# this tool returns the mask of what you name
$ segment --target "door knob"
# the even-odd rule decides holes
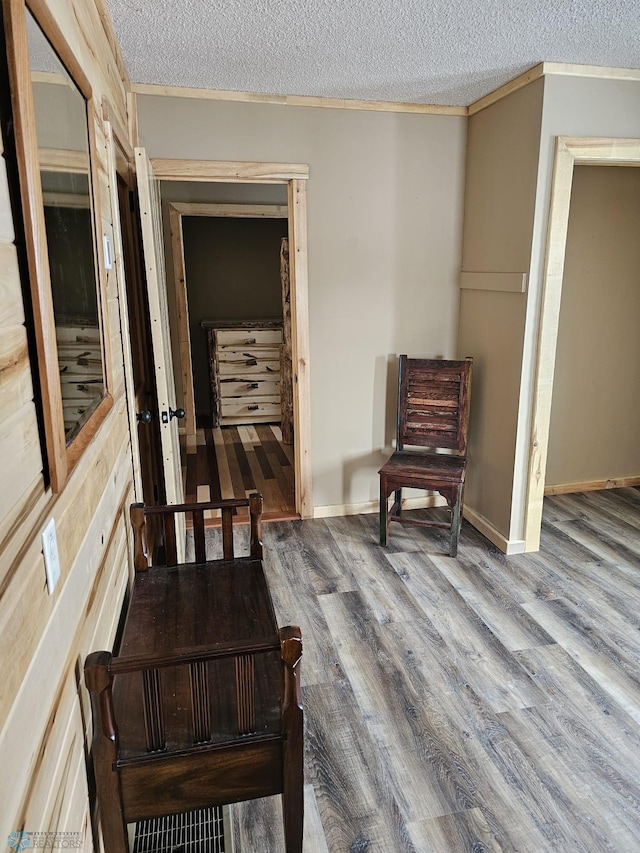
[[[163,424],[167,424],[175,417],[179,419],[185,417],[185,410],[181,408],[174,410],[169,407],[169,412],[162,411],[161,416],[161,420]]]
[[[154,413],[148,410],[146,410],[136,414],[137,421],[141,423],[148,424],[152,421],[154,417]]]

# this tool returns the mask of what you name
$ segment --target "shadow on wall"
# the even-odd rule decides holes
[[[342,469],[343,491],[346,499],[347,507],[353,500],[353,495],[360,495],[367,492],[371,501],[378,500],[379,484],[378,471],[386,461],[390,453],[384,450],[379,450],[353,457],[343,463]],[[359,481],[365,481],[361,488]]]

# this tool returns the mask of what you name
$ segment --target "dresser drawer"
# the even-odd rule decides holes
[[[280,355],[280,345],[256,345],[249,347],[241,348],[237,346],[219,347],[216,351],[216,355],[219,362],[231,362],[253,360],[270,360],[279,359]]]
[[[270,375],[278,379],[280,375],[280,363],[279,354],[260,357],[251,356],[247,357],[236,353],[233,358],[218,358],[218,372],[221,379],[230,376],[241,378],[245,376],[253,376],[257,374],[265,374],[265,378]]]
[[[249,377],[225,379],[220,382],[220,395],[222,399],[238,397],[250,397],[248,398],[270,396],[280,398],[280,382],[278,378],[270,379],[266,379],[261,376],[257,376],[252,379]]]
[[[282,333],[280,329],[221,329],[216,331],[216,337],[218,348],[231,347],[241,347],[264,344],[269,344],[280,345],[282,338]]]
[[[267,397],[263,398],[253,398],[250,400],[234,398],[223,398],[221,401],[221,408],[220,415],[223,423],[229,419],[244,418],[248,421],[252,418],[268,418],[276,421],[280,421],[281,411],[279,397]]]

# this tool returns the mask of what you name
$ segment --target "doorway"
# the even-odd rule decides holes
[[[288,226],[285,188],[274,187],[283,196],[281,204],[195,203],[168,201],[176,303],[185,305],[178,313],[180,373],[185,378],[183,456],[185,467],[185,498],[187,502],[239,498],[256,491],[264,495],[264,520],[296,518],[293,457],[294,434],[291,419],[291,376],[290,325],[288,275]],[[229,343],[235,333],[242,346],[234,347]],[[175,196],[178,186],[169,187],[169,193]],[[219,369],[233,371],[228,375],[219,375]],[[207,185],[213,192],[220,187]],[[227,195],[234,186],[226,186]]]
[[[305,182],[307,167],[279,165],[276,175],[272,164],[187,163],[183,161],[152,161],[155,175],[161,182],[165,220],[165,245],[172,245],[172,257],[167,264],[175,283],[168,282],[169,303],[174,302],[172,329],[174,360],[181,365],[179,372],[184,393],[185,425],[183,429],[185,453],[218,460],[217,450],[229,449],[227,460],[239,460],[254,453],[255,468],[265,469],[266,456],[271,455],[272,468],[277,468],[278,458],[288,475],[292,514],[303,518],[312,515],[310,486],[307,281],[306,258],[306,201]],[[292,401],[294,442],[288,453],[282,448],[276,424],[267,436],[265,426],[255,427],[249,424],[238,429],[247,433],[226,441],[222,436],[200,431],[197,422],[197,395],[194,389],[194,373],[191,361],[191,330],[189,326],[189,308],[185,278],[183,221],[190,216],[207,216],[213,211],[205,209],[208,204],[223,204],[226,208],[224,216],[258,218],[271,206],[276,209],[266,216],[281,219],[290,240],[291,374],[294,388]],[[265,495],[269,518],[267,489],[255,483]],[[263,209],[246,212],[251,203]],[[221,456],[223,471],[229,467]],[[248,483],[245,475],[243,497]]]
[[[547,246],[543,280],[538,343],[536,358],[536,373],[533,391],[533,414],[531,432],[528,481],[525,508],[525,551],[534,551],[539,549],[548,450],[552,396],[563,280],[571,197],[575,166],[582,164],[599,166],[604,165],[640,166],[640,140],[628,139],[586,139],[557,137],[548,227]]]
[[[640,222],[640,168],[578,165],[574,171],[562,291],[544,495],[588,491],[640,484],[640,394],[640,337],[637,332],[640,315],[640,288],[638,284],[640,249],[638,226]]]

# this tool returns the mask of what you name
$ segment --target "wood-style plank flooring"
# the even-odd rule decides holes
[[[204,502],[229,498],[243,498],[256,491],[264,495],[264,520],[296,518],[294,489],[295,481],[292,447],[283,443],[280,427],[274,424],[260,424],[241,426],[212,427],[209,419],[198,418],[196,448],[182,450],[183,477],[186,502]],[[248,515],[248,511],[241,508],[238,512],[239,520]]]
[[[446,532],[392,525],[388,550],[377,545],[377,515],[272,523],[264,526],[265,565],[280,625],[300,624],[304,638],[303,680],[306,738],[305,797],[305,853],[342,853],[348,851],[451,853],[489,851],[505,853],[640,852],[640,489],[626,489],[558,496],[546,500],[540,553],[505,557],[465,522],[457,559],[448,558]],[[233,806],[236,853],[279,853],[283,848],[279,797]]]

